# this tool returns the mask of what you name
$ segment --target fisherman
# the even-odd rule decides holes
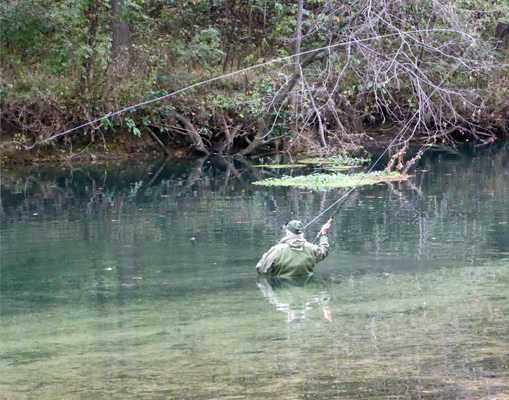
[[[283,226],[286,230],[286,236],[281,239],[278,244],[269,249],[262,257],[256,267],[258,273],[279,276],[304,276],[312,274],[317,262],[321,261],[326,258],[329,252],[329,243],[326,235],[331,225],[331,219],[321,227],[319,244],[315,245],[306,241],[303,233],[304,227],[301,221],[293,220]]]

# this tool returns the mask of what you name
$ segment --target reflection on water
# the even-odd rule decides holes
[[[281,226],[290,219],[310,220],[345,192],[339,189],[325,193],[299,189],[254,187],[250,182],[272,175],[295,172],[251,167],[245,160],[211,159],[184,161],[133,162],[117,165],[42,167],[2,171],[1,397],[8,399],[265,399],[270,398],[289,399],[506,399],[509,392],[508,354],[509,210],[509,170],[506,150],[490,153],[482,152],[450,154],[434,153],[422,161],[411,181],[359,188],[339,213],[330,232],[331,255],[317,266],[313,279],[298,281],[258,277],[254,268],[262,253],[281,237]],[[318,221],[306,233],[311,238],[324,221]]]
[[[303,320],[309,317],[313,310],[321,310],[324,318],[329,321],[333,321],[329,305],[330,294],[325,291],[323,287],[318,286],[315,278],[313,275],[305,277],[260,277],[257,284],[264,297],[280,311],[286,314],[286,318],[287,322]]]

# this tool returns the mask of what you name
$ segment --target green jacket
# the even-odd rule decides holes
[[[303,276],[312,274],[317,262],[323,260],[329,254],[329,244],[326,235],[320,237],[319,245],[314,245],[301,238],[286,237],[282,239],[266,253],[262,257],[256,267],[258,273],[261,274],[293,276]]]

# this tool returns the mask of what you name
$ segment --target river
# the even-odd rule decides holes
[[[166,160],[9,168],[2,170],[1,370],[0,387],[2,399],[460,399],[508,399],[509,387],[509,299],[509,148],[478,149],[472,146],[460,152],[437,150],[425,155],[408,181],[359,187],[334,219],[330,233],[331,255],[317,266],[314,276],[308,280],[266,279],[255,274],[255,263],[283,234],[282,225],[291,219],[311,220],[346,192],[342,189],[324,191],[256,186],[251,182],[268,177],[307,172],[300,169],[279,170],[233,159]],[[310,239],[327,219],[327,214],[306,229]]]

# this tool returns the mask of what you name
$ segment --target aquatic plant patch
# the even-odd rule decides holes
[[[345,157],[340,155],[338,156],[333,156],[325,158],[316,157],[314,158],[307,158],[297,162],[304,164],[309,164],[329,166],[333,167],[348,166],[358,166],[370,161],[370,158]]]
[[[327,171],[343,171],[352,169],[360,167],[360,165],[348,165],[350,166],[344,165],[346,166],[325,166],[323,169]]]
[[[306,167],[306,165],[300,164],[274,164],[272,165],[253,165],[253,167],[258,168],[265,168],[263,167],[275,169],[294,168],[302,168]]]
[[[261,181],[253,182],[257,185],[272,186],[291,186],[314,189],[324,189],[342,187],[351,187],[365,185],[370,185],[382,182],[407,180],[411,175],[406,175],[395,172],[375,171],[377,172],[349,174],[349,175],[339,173],[331,174],[320,173],[309,175],[303,175],[295,177],[285,176],[278,178],[269,178]]]

